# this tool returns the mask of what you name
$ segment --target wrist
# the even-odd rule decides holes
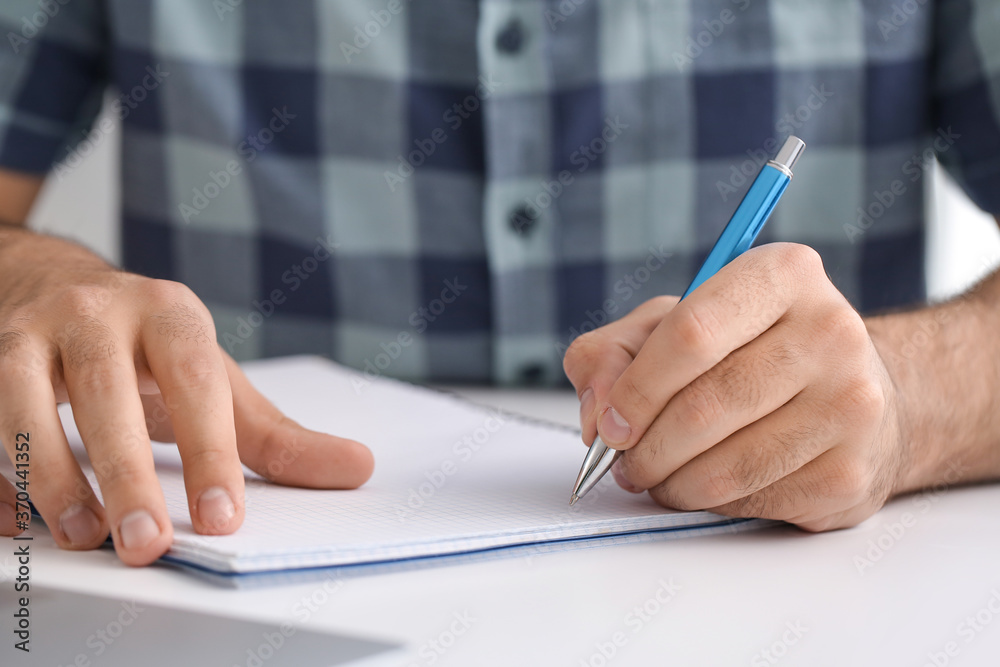
[[[997,446],[1000,423],[992,397],[996,392],[995,335],[988,308],[979,299],[963,296],[951,302],[919,310],[865,319],[869,334],[890,379],[895,423],[897,427],[896,451],[901,463],[892,496],[930,487],[997,478],[1000,474],[1000,450]]]
[[[0,230],[0,284],[4,285],[4,292],[0,296],[0,309],[6,303],[18,302],[31,294],[43,294],[59,286],[89,284],[97,274],[116,270],[92,251],[71,241],[36,233],[22,228],[5,227]]]
[[[915,442],[916,432],[912,396],[908,388],[918,382],[914,376],[917,371],[891,351],[899,348],[881,325],[880,319],[866,321],[868,330],[885,375],[883,381],[886,388],[886,413],[883,428],[883,445],[887,451],[887,459],[896,462],[895,474],[890,481],[890,498],[925,486],[929,476],[928,463],[929,453],[922,443]]]

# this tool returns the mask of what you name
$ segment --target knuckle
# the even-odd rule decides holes
[[[854,459],[849,459],[832,468],[823,478],[823,494],[830,499],[845,501],[845,503],[852,505],[860,503],[867,497],[868,492],[870,473],[862,461]]]
[[[888,401],[885,391],[881,384],[873,378],[868,378],[862,385],[859,394],[859,398],[864,409],[864,416],[870,420],[881,419],[886,410]]]
[[[224,450],[210,447],[205,447],[189,452],[186,457],[185,465],[189,466],[192,470],[196,470],[203,474],[206,472],[219,472],[225,470],[232,462],[232,456]]]
[[[273,481],[279,478],[287,466],[292,464],[305,450],[305,445],[293,431],[282,428],[295,422],[283,415],[262,428],[262,438],[256,458],[254,470],[269,480]]]
[[[649,311],[654,314],[659,313],[666,313],[673,309],[678,302],[678,297],[670,295],[659,295],[650,298],[641,304],[636,308],[636,312],[642,312]]]
[[[101,364],[91,363],[80,367],[73,383],[77,389],[85,394],[101,396],[112,392],[119,382],[120,375],[119,368],[113,364]]]
[[[696,392],[711,392],[719,396],[718,400],[735,409],[748,410],[755,408],[764,400],[763,392],[765,388],[758,380],[775,376],[777,363],[763,355],[748,365],[737,363],[730,357],[716,365],[712,370],[696,379],[689,387]]]
[[[722,513],[733,516],[761,518],[768,518],[782,520],[787,516],[787,508],[790,499],[779,489],[771,486],[733,501],[724,506]]]
[[[13,329],[0,330],[0,361],[8,357],[22,354],[28,346],[30,341],[28,336],[22,330],[11,328]]]
[[[203,352],[192,352],[176,362],[173,383],[175,387],[190,390],[196,390],[206,388],[214,383],[218,378],[221,370],[219,360],[209,353]]]
[[[93,490],[89,482],[84,478],[75,478],[60,485],[59,494],[59,503],[64,506],[69,506],[78,503],[88,503],[96,498]]]
[[[774,432],[770,437],[770,446],[765,450],[767,458],[758,460],[751,457],[744,458],[742,462],[747,467],[756,462],[756,476],[765,477],[765,471],[770,471],[771,479],[779,479],[803,466],[815,456],[813,443],[819,441],[823,434],[823,428],[811,423],[799,423]]]
[[[867,345],[869,340],[868,333],[863,321],[858,313],[851,308],[837,308],[829,312],[819,320],[818,325],[830,341],[843,349],[852,350]]]
[[[111,303],[112,297],[109,291],[104,287],[92,285],[71,285],[63,290],[60,298],[62,307],[73,316],[81,318],[92,318],[96,312],[101,311]]]
[[[686,430],[694,433],[709,430],[725,416],[726,411],[717,393],[704,382],[698,382],[688,386],[678,398],[677,414],[679,421]]]
[[[861,425],[866,425],[881,418],[885,410],[887,400],[883,388],[874,378],[864,376],[851,383],[848,389],[845,393],[843,410],[846,417],[852,421]]]
[[[789,243],[782,243],[780,247],[777,259],[780,265],[791,269],[796,276],[807,275],[812,276],[818,273],[825,275],[822,258],[816,250],[809,246],[803,244]]]
[[[770,452],[771,459],[762,459],[755,456],[747,455],[741,456],[725,474],[732,490],[742,496],[757,492],[766,487],[774,477],[780,477],[777,472],[785,469],[779,457]]]
[[[107,324],[91,316],[87,316],[75,324],[63,344],[62,350],[64,363],[72,370],[79,370],[93,365],[108,362],[116,356],[117,350],[117,344],[115,334]]]
[[[106,495],[120,494],[132,489],[144,487],[148,484],[147,477],[143,470],[136,462],[129,458],[118,456],[102,461],[95,462],[94,469],[99,483]]]
[[[734,471],[723,467],[706,476],[702,484],[701,493],[703,507],[717,507],[733,500],[744,487],[736,477]]]
[[[208,345],[213,343],[216,334],[214,324],[210,315],[205,307],[201,304],[193,305],[182,303],[178,303],[171,306],[166,310],[151,317],[152,322],[158,335],[164,338],[170,343],[178,341],[200,345]]]
[[[764,354],[754,360],[753,375],[770,378],[776,376],[799,363],[803,359],[807,358],[809,354],[807,349],[800,343],[790,338],[782,336],[773,341],[766,349]]]
[[[180,303],[187,303],[198,300],[192,290],[182,283],[174,281],[159,279],[148,279],[142,285],[141,290],[146,298],[151,302],[161,306],[169,306]]]
[[[0,375],[4,382],[15,384],[29,379],[40,373],[47,372],[48,363],[45,358],[33,344],[30,336],[17,329],[0,330]]]
[[[635,446],[625,452],[619,461],[620,470],[630,482],[638,488],[651,488],[663,481],[662,477],[656,480],[651,472],[653,467],[651,462],[656,461],[659,444],[658,439],[651,438],[648,432]]]
[[[604,345],[603,337],[595,331],[580,335],[572,341],[565,353],[563,363],[564,369],[568,375],[592,366],[601,358]]]
[[[795,524],[801,529],[813,533],[820,533],[829,531],[836,527],[838,518],[836,514],[831,514],[826,516],[819,518],[797,523]]]
[[[693,306],[682,309],[674,325],[675,334],[681,346],[681,352],[702,360],[710,359],[717,342],[721,337],[723,332],[721,324],[710,308],[702,306]]]
[[[608,397],[608,402],[616,408],[620,413],[624,414],[623,406],[628,406],[628,414],[624,415],[630,422],[629,415],[647,415],[654,416],[659,413],[660,409],[644,386],[638,383],[633,374],[627,373],[619,378],[612,391],[612,395]]]
[[[693,511],[701,508],[695,506],[675,491],[672,484],[668,480],[648,490],[649,495],[656,503],[665,508],[683,511]]]

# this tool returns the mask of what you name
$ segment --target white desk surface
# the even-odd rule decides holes
[[[1000,665],[1000,485],[946,491],[899,499],[856,529],[812,536],[788,526],[757,532],[513,558],[396,573],[346,578],[331,596],[317,582],[244,590],[222,589],[170,568],[127,569],[109,549],[85,553],[64,552],[55,548],[44,527],[34,528],[32,579],[38,584],[273,622],[300,622],[308,600],[315,610],[301,625],[405,642],[411,657],[400,665],[543,665],[547,666],[658,665]],[[576,425],[576,396],[561,392],[515,392],[478,389],[459,391],[480,402]],[[13,559],[0,555],[0,587],[9,592]],[[450,633],[457,613],[472,621],[460,637]],[[679,587],[671,600],[661,603],[667,594],[661,581]],[[859,571],[859,558],[879,558]],[[431,642],[451,644],[441,652]]]

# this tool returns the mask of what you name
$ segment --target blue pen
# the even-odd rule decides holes
[[[781,147],[776,156],[763,167],[720,236],[700,269],[680,299],[686,298],[698,287],[734,259],[749,249],[764,226],[792,178],[792,169],[805,148],[805,142],[791,135]],[[588,451],[574,487],[570,502],[571,506],[590,491],[612,467],[623,451],[608,448],[598,435]]]

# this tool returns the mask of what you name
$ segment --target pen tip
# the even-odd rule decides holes
[[[571,499],[569,504],[571,507],[575,505],[575,503],[579,500],[579,496],[574,493],[573,495],[572,493]]]

